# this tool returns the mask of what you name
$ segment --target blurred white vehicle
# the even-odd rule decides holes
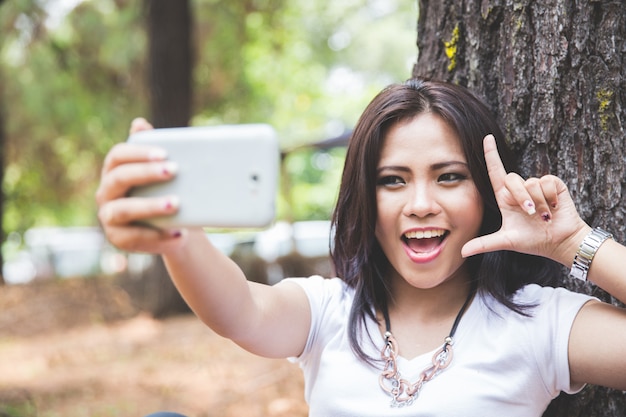
[[[332,234],[330,221],[318,221],[278,222],[271,228],[259,233],[254,241],[254,252],[266,263],[267,283],[273,284],[286,277],[293,276],[301,276],[313,274],[332,275],[332,269],[330,265],[330,251]]]
[[[258,255],[267,262],[275,262],[279,257],[287,255],[292,252],[296,252],[305,257],[312,257],[325,256],[329,255],[330,249],[331,225],[331,221],[301,221],[293,223],[283,222],[278,222],[271,228],[261,232],[257,236],[255,240],[255,249]]]
[[[108,274],[114,273],[126,267],[125,257],[108,244],[99,228],[95,227],[51,227],[47,228],[31,228],[24,233],[22,248],[6,257],[3,269],[3,275],[7,283],[23,283],[38,279],[81,277],[91,276],[103,273]]]

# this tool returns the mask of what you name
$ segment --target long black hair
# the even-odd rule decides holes
[[[483,148],[483,139],[488,133],[495,136],[500,155],[507,171],[516,170],[514,158],[504,139],[504,135],[485,103],[468,90],[457,85],[425,79],[413,78],[402,84],[391,85],[379,93],[366,108],[355,127],[349,142],[337,203],[332,220],[335,231],[333,248],[331,254],[337,275],[356,291],[349,319],[349,335],[351,347],[362,360],[372,362],[360,346],[360,334],[368,317],[376,321],[376,312],[385,308],[390,296],[389,284],[385,278],[390,265],[375,237],[375,227],[377,215],[376,192],[376,171],[383,142],[390,128],[396,124],[411,119],[420,114],[429,112],[440,117],[456,132],[464,152],[471,175],[483,201],[484,212],[480,231],[481,235],[493,233],[501,227],[502,219],[487,171]],[[554,285],[559,273],[556,263],[543,258],[507,251],[499,251],[473,256],[467,260],[471,278],[478,290],[487,292],[504,305],[520,314],[527,314],[528,306],[516,304],[512,300],[512,295],[526,284]]]

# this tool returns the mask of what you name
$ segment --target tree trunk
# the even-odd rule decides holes
[[[189,0],[145,0],[145,6],[149,44],[148,75],[151,114],[150,119],[155,128],[178,127],[187,126],[191,117],[192,91],[192,21]],[[162,317],[189,310],[174,286],[164,265],[162,258],[158,255],[142,279],[145,283],[145,290],[143,302],[155,317]]]
[[[5,162],[6,136],[5,112],[4,99],[4,77],[0,67],[0,184],[3,183],[6,163]],[[0,219],[4,219],[4,206],[5,196],[4,191],[0,188]],[[2,273],[4,261],[1,249],[0,252],[0,286],[5,284],[3,273]],[[6,235],[4,231],[4,222],[0,222],[0,242],[4,242]],[[0,0],[0,4],[1,6],[2,0]]]
[[[0,67],[0,184],[3,184],[6,163],[5,162],[6,136],[5,112],[4,99],[5,96],[4,91],[4,80],[5,78]],[[4,208],[5,196],[4,192],[0,187],[0,219],[4,219]],[[0,251],[0,286],[5,284],[3,273],[4,260],[1,249]],[[5,242],[4,222],[0,220],[0,242]],[[0,7],[4,2],[4,0],[0,0]],[[0,47],[2,43],[0,40]]]
[[[519,0],[419,0],[418,42],[419,55],[414,74],[451,81],[467,86],[484,97],[495,113],[519,159],[523,176],[550,173],[560,176],[567,183],[582,216],[589,224],[609,229],[618,241],[625,242],[626,188],[626,137],[622,121],[626,120],[626,9],[622,0],[551,0],[541,1]],[[581,394],[573,396],[562,395],[549,406],[546,416],[622,417],[626,408],[626,394],[589,385]],[[563,275],[563,285],[617,304],[610,296],[590,284],[577,284]]]
[[[155,127],[170,127],[187,126],[191,117],[192,89],[192,21],[189,0],[145,0],[149,43],[148,74],[151,110],[151,120]]]

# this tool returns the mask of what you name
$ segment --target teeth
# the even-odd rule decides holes
[[[408,232],[404,235],[408,239],[418,239],[429,238],[440,237],[444,235],[446,230],[442,229],[431,229],[433,230],[414,231]]]

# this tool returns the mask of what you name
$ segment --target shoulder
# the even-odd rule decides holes
[[[354,291],[341,279],[336,277],[334,278],[325,278],[318,275],[314,275],[306,278],[287,278],[282,281],[285,282],[290,282],[299,285],[308,295],[313,296],[317,295],[336,296],[346,295]]]
[[[530,284],[521,288],[514,294],[511,301],[521,307],[523,314],[519,313],[502,304],[489,294],[479,292],[480,308],[480,313],[484,320],[491,325],[511,327],[515,322],[524,333],[530,334],[545,333],[551,333],[565,331],[569,332],[575,318],[583,306],[595,297],[575,292],[565,288],[541,286],[536,284]]]
[[[349,288],[345,282],[339,278],[336,277],[332,278],[325,278],[319,275],[313,275],[309,277],[297,278],[285,278],[282,282],[291,282],[300,285],[306,291],[329,291],[342,291]]]
[[[553,309],[573,308],[577,310],[588,301],[594,298],[585,294],[579,293],[560,287],[552,287],[542,286],[535,284],[530,284],[523,287],[514,294],[513,300],[523,305],[536,305],[540,308]]]
[[[289,278],[282,281],[293,283],[301,287],[306,294],[310,304],[312,312],[317,315],[318,314],[339,309],[344,310],[351,305],[354,295],[354,290],[350,287],[341,278],[324,278],[318,275],[315,275],[307,278]]]
[[[539,378],[545,391],[551,396],[557,395],[559,391],[573,393],[580,389],[581,385],[572,385],[570,377],[568,351],[570,336],[575,319],[581,310],[593,297],[563,288],[544,287],[536,284],[530,284],[523,287],[514,294],[512,301],[522,306],[526,306],[525,314],[519,314],[501,304],[488,294],[481,294],[481,315],[485,332],[484,338],[491,338],[500,351],[509,352],[507,363],[527,363],[527,367],[515,367],[521,372],[527,372],[532,379]]]
[[[560,287],[541,286],[537,284],[528,284],[513,294],[511,301],[521,306],[525,306],[530,308],[529,312],[532,317],[540,311],[546,310],[579,309],[588,301],[594,299],[594,297],[584,294],[579,293]],[[483,292],[480,293],[481,301],[491,310],[501,315],[507,315],[508,308],[502,305],[490,295]]]

